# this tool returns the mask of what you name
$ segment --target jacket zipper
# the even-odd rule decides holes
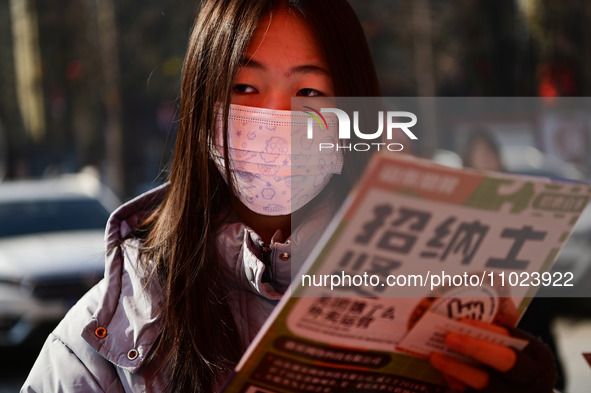
[[[265,265],[265,269],[262,276],[262,282],[273,282],[274,278],[271,266],[271,253],[272,251],[270,247],[263,243],[260,247],[261,255],[263,264]]]

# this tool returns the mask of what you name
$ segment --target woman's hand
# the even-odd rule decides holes
[[[459,334],[453,333],[447,334],[445,342],[448,348],[468,356],[476,360],[480,365],[471,365],[439,353],[433,353],[430,358],[431,364],[442,372],[450,387],[457,392],[464,392],[472,389],[480,392],[493,393],[509,393],[513,392],[528,393],[549,393],[553,391],[556,372],[553,354],[544,344],[534,337],[517,329],[511,329],[511,333],[504,327],[471,320],[464,320],[463,322],[498,333],[526,339],[530,342],[523,351],[516,351],[510,348]]]

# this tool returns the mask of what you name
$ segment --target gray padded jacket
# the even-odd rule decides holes
[[[145,362],[162,330],[162,319],[158,311],[163,298],[158,284],[154,281],[144,290],[141,278],[145,275],[137,264],[139,240],[126,238],[144,217],[161,202],[166,192],[166,184],[146,193],[123,205],[112,214],[106,229],[106,263],[104,279],[79,300],[48,338],[23,387],[20,392],[163,392],[169,370],[164,362],[155,361]],[[292,233],[290,239],[282,244],[279,231],[271,241],[270,265],[275,279],[273,285],[261,281],[265,266],[260,259],[261,238],[249,228],[238,222],[224,224],[218,242],[223,259],[222,271],[229,291],[229,302],[245,348],[251,342],[291,281],[291,248],[298,243],[302,244],[317,239],[330,214],[325,211]]]

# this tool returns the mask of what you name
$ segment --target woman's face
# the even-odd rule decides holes
[[[480,170],[497,171],[502,171],[502,167],[501,163],[500,158],[493,148],[486,142],[482,140],[479,140],[474,143],[470,152],[470,167]]]
[[[243,65],[239,70],[234,81],[231,99],[232,104],[280,110],[291,110],[291,97],[334,96],[334,86],[323,54],[315,36],[301,16],[289,13],[285,8],[280,8],[263,18],[256,29],[243,57]]]

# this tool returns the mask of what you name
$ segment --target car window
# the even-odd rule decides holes
[[[96,200],[77,198],[79,199],[47,200],[40,200],[0,203],[0,237],[15,236],[36,233],[93,229],[104,229],[110,213]]]

